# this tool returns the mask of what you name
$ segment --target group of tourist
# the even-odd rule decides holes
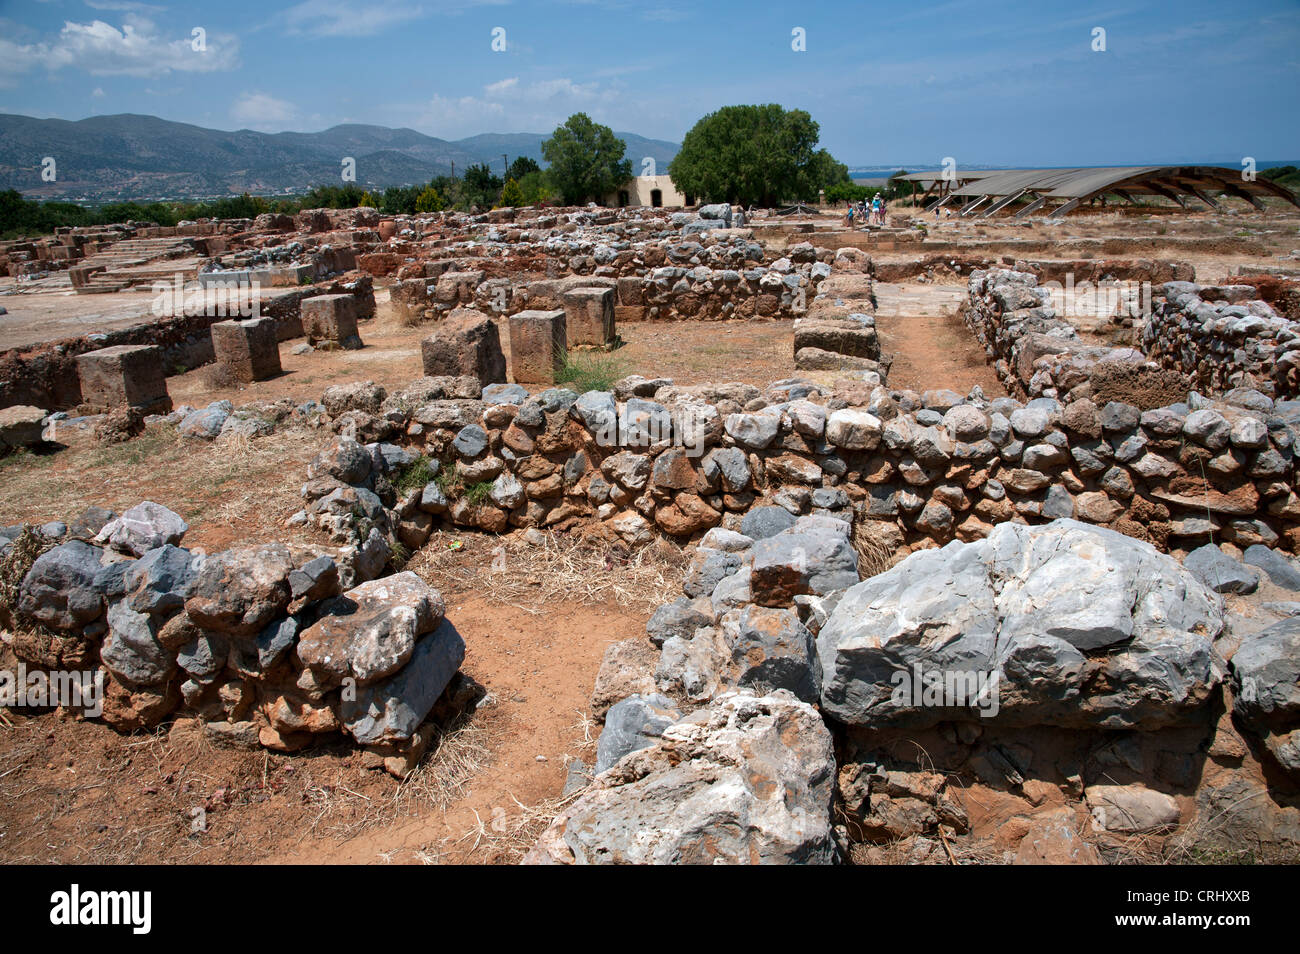
[[[855,227],[855,223],[861,223],[870,226],[883,226],[885,222],[885,204],[882,197],[878,194],[868,202],[864,199],[856,203],[851,203],[847,215],[847,222],[850,228]]]

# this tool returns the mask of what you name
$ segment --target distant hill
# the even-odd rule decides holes
[[[368,189],[423,183],[436,176],[485,162],[499,173],[503,152],[512,160],[521,154],[542,162],[540,145],[548,134],[484,134],[453,142],[428,136],[411,129],[355,124],[340,125],[316,133],[262,133],[249,130],[221,131],[131,113],[69,121],[0,114],[0,190],[13,188],[33,198],[97,201],[192,199],[243,193],[266,194],[300,193],[317,184],[338,184],[344,156],[355,158],[357,183]],[[664,173],[679,145],[620,132],[637,175],[642,171],[642,157],[654,157],[657,172]],[[46,155],[56,158],[57,178],[53,184],[41,181],[41,162]]]
[[[526,156],[544,164],[540,145],[550,133],[525,133],[501,134],[487,133],[456,141],[456,145],[490,158],[495,157],[498,161],[504,152],[512,159],[517,156]],[[645,157],[654,159],[655,174],[666,174],[668,165],[680,149],[680,144],[646,138],[633,133],[617,132],[617,136],[623,140],[626,146],[626,158],[632,161],[634,175],[641,175]]]

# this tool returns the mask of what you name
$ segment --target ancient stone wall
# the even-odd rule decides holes
[[[803,243],[765,264],[763,248],[755,243],[736,240],[712,245],[683,241],[619,250],[606,246],[598,247],[593,255],[579,254],[530,260],[531,269],[460,259],[443,271],[438,262],[427,263],[438,274],[401,280],[393,286],[392,301],[407,320],[434,320],[461,306],[472,306],[487,313],[509,315],[520,311],[563,307],[562,294],[570,288],[602,285],[618,289],[619,320],[716,320],[754,318],[793,318],[805,312],[820,282],[830,275],[835,253]],[[519,276],[529,274],[546,276],[528,282]]]
[[[1164,367],[1186,374],[1199,390],[1215,395],[1238,387],[1255,388],[1281,400],[1295,398],[1300,391],[1300,323],[1278,314],[1253,285],[1200,286],[1190,282],[1165,283],[1142,332],[1142,346],[1147,355]]]
[[[74,357],[85,352],[118,345],[156,345],[164,350],[164,370],[169,374],[198,367],[214,360],[210,325],[227,319],[226,315],[189,315],[156,320],[123,329],[0,352],[0,407],[29,405],[55,411],[73,408],[82,401]],[[286,292],[262,302],[261,314],[276,320],[278,340],[283,341],[303,336],[299,309],[304,298],[325,294],[351,294],[357,298],[362,315],[373,316],[375,308],[372,281],[369,275],[355,275],[348,278]]]
[[[180,516],[147,500],[120,516],[94,507],[66,526],[0,528],[0,553],[42,542],[41,553],[24,571],[14,602],[0,605],[0,626],[14,630],[5,640],[17,657],[35,668],[69,668],[87,674],[82,699],[119,732],[149,728],[176,714],[203,718],[210,737],[233,745],[291,751],[340,733],[364,748],[371,767],[383,767],[402,778],[413,766],[437,731],[425,718],[466,702],[473,686],[457,676],[465,648],[439,594],[412,573],[390,573],[390,549],[375,531],[361,545],[338,548],[291,546],[275,543],[239,547],[209,555],[180,546],[188,527]]]
[[[436,522],[500,532],[512,527],[588,528],[634,544],[660,533],[685,538],[719,525],[734,530],[754,507],[773,503],[793,514],[824,514],[850,519],[887,550],[983,537],[1004,520],[1039,523],[1066,516],[1119,530],[1165,549],[1192,547],[1214,539],[1295,549],[1300,500],[1295,493],[1294,430],[1300,407],[1253,392],[1234,392],[1222,403],[1203,399],[1147,410],[1118,401],[985,399],[982,394],[891,392],[858,371],[827,390],[801,380],[778,382],[764,391],[745,384],[677,388],[670,382],[628,378],[613,392],[550,390],[531,398],[516,385],[492,385],[480,392],[474,379],[425,378],[393,396],[371,383],[329,390],[324,403],[342,437],[313,467],[323,478],[304,487],[305,519],[344,541],[355,536],[357,496],[371,502],[364,512],[386,511],[388,523],[409,548],[423,544]],[[402,453],[405,466],[422,454],[429,480],[388,501],[373,501],[376,473],[349,480],[330,455],[354,456],[352,440]]]

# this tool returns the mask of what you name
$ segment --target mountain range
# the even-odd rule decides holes
[[[356,124],[339,125],[316,133],[215,130],[138,114],[98,116],[72,121],[0,113],[0,190],[13,188],[32,198],[95,202],[195,199],[249,193],[261,195],[296,194],[316,185],[340,184],[343,158],[355,159],[356,184],[368,189],[417,184],[483,162],[500,175],[504,153],[511,161],[522,155],[542,162],[541,143],[550,133],[481,134],[453,142],[408,129]],[[620,131],[636,174],[641,173],[644,157],[652,157],[660,174],[679,150],[678,144]],[[55,182],[42,180],[42,161],[54,157]]]

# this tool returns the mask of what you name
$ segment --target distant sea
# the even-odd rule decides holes
[[[885,179],[902,169],[912,172],[927,171],[940,168],[940,164],[933,161],[927,162],[901,163],[886,165],[873,165],[849,166],[849,174],[854,180],[867,179]],[[1191,165],[1240,167],[1241,162],[1239,157],[1235,159],[1213,160],[1174,160],[1159,162],[1123,162],[1098,164],[1098,167],[1113,167],[1155,165]],[[1032,168],[1074,168],[1074,166],[1021,164],[1015,165],[963,162],[962,167],[969,169],[986,170]],[[1263,160],[1256,158],[1256,170],[1262,170],[1286,165],[1300,166],[1300,159],[1280,160]]]

